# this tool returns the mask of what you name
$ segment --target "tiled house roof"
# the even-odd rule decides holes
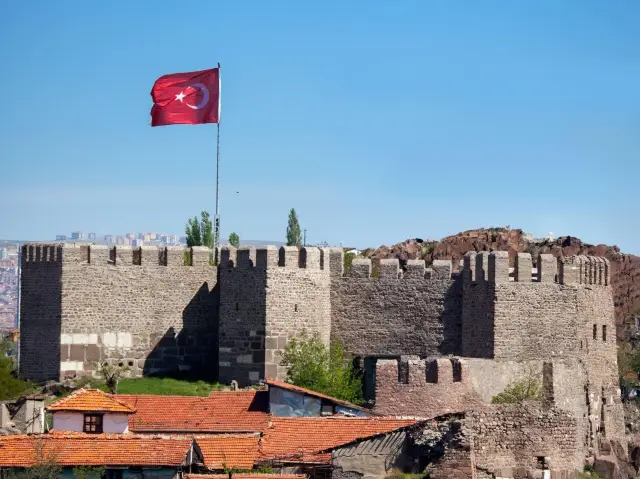
[[[132,406],[100,390],[94,389],[79,389],[71,394],[56,401],[50,404],[46,409],[53,412],[58,411],[98,412],[104,412],[132,414],[136,411]]]
[[[117,399],[132,405],[136,409],[136,413],[129,417],[129,429],[134,432],[208,432],[212,433],[227,432],[258,432],[265,429],[269,417],[266,404],[268,399],[266,391],[244,390],[242,391],[215,391],[208,397],[135,395],[116,395]]]
[[[259,445],[260,437],[258,433],[253,434],[237,435],[230,435],[226,434],[218,435],[199,436],[196,441],[204,457],[204,465],[209,469],[224,469],[225,467],[239,469],[251,469],[259,456]]]
[[[324,450],[359,439],[383,433],[387,433],[416,423],[417,420],[389,418],[351,418],[334,416],[332,417],[286,418],[282,417],[272,418],[270,425],[265,429],[260,453],[263,459],[280,459],[284,462],[330,462],[331,457],[330,453],[317,454],[318,451]]]
[[[39,460],[54,459],[60,466],[168,466],[177,467],[185,461],[193,441],[192,438],[168,439],[139,436],[127,434],[104,434],[98,435],[78,433],[51,433],[53,434],[10,436],[0,437],[0,467],[30,467]]]

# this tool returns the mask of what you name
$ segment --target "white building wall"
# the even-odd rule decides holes
[[[53,430],[68,431],[83,432],[84,422],[84,413],[78,412],[61,412],[53,412]],[[116,414],[106,413],[103,417],[103,433],[128,433],[128,414]]]
[[[53,421],[52,428],[53,430],[68,431],[83,432],[83,426],[84,416],[82,413],[72,412],[67,412],[62,411],[58,412],[54,412],[52,415],[53,417]]]
[[[105,414],[103,420],[103,429],[104,433],[128,433],[128,414]]]

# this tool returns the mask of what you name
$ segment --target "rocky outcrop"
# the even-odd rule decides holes
[[[566,236],[555,239],[535,239],[521,230],[506,227],[469,230],[437,241],[418,239],[410,239],[392,246],[382,246],[376,249],[364,250],[363,255],[374,258],[425,259],[428,263],[438,259],[452,259],[457,265],[467,251],[508,251],[512,264],[517,252],[529,252],[534,257],[541,253],[550,253],[555,256],[586,255],[603,256],[610,260],[612,266],[611,277],[619,337],[628,338],[629,330],[626,326],[634,313],[640,311],[640,257],[621,253],[617,246],[593,245],[582,242],[578,237]]]

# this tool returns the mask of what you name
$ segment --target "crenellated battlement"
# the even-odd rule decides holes
[[[431,267],[426,267],[426,262],[423,260],[407,260],[403,269],[400,265],[400,261],[396,258],[373,260],[366,258],[358,258],[353,260],[351,266],[344,274],[344,278],[371,278],[381,280],[397,279],[424,280],[450,280],[452,276],[452,261],[448,260],[435,260]],[[375,276],[371,273],[375,268],[377,275]]]
[[[225,246],[221,248],[220,259],[220,267],[227,270],[231,268],[244,269],[278,269],[276,268],[319,270],[328,269],[329,264],[326,260],[328,256],[328,250],[312,247],[305,247],[301,248],[286,246],[278,248],[274,246],[257,247],[242,246],[237,249],[231,246]]]
[[[109,247],[105,245],[90,245],[61,243],[53,244],[34,243],[22,245],[22,260],[23,266],[28,266],[40,264],[78,264],[128,266],[165,266],[174,267],[197,266],[210,266],[211,249],[204,247],[193,247],[189,248],[144,246],[134,248],[126,245]],[[189,251],[189,255],[185,255],[185,251]],[[184,261],[186,256],[189,261]]]
[[[454,357],[442,357],[430,359],[418,359],[418,357],[402,357],[399,361],[396,359],[378,359],[376,363],[376,373],[377,381],[390,381],[392,377],[397,378],[396,383],[414,386],[426,386],[430,384],[449,384],[462,382],[466,382],[468,378],[468,368],[464,360]]]
[[[559,282],[562,284],[572,284],[595,285],[606,286],[610,285],[610,272],[611,268],[609,260],[603,257],[589,256],[578,255],[578,256],[563,257],[559,259]]]
[[[589,284],[605,286],[609,285],[610,267],[609,261],[605,258],[592,256],[576,256],[557,258],[550,254],[541,254],[534,260],[530,253],[516,253],[513,268],[509,264],[509,253],[501,251],[495,252],[469,252],[464,255],[462,273],[465,283],[504,283],[508,282],[529,283]]]

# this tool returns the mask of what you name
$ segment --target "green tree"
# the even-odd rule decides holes
[[[526,400],[542,400],[544,396],[542,386],[539,379],[539,375],[532,366],[527,369],[523,379],[511,382],[504,391],[493,397],[491,401],[494,404],[507,404],[520,403]]]
[[[299,247],[302,246],[302,233],[299,222],[297,214],[294,208],[292,208],[289,213],[288,220],[288,224],[286,232],[286,242],[287,246],[295,246]]]
[[[230,245],[236,248],[238,248],[240,245],[240,239],[238,235],[234,232],[232,232],[229,236],[229,241]]]
[[[200,246],[206,246],[212,249],[214,242],[214,238],[213,225],[209,213],[205,211],[201,211],[201,218],[199,221],[196,215],[192,218],[188,219],[185,229],[187,240],[187,247]]]
[[[0,342],[0,400],[15,399],[21,395],[32,391],[35,387],[30,382],[24,381],[16,377],[15,364],[11,357],[6,356],[7,352],[11,350],[15,350],[15,345],[9,341],[5,340]]]
[[[129,367],[125,365],[110,364],[105,362],[98,364],[96,371],[98,375],[104,379],[106,386],[110,393],[117,394],[118,383],[125,373],[129,371]]]
[[[105,473],[105,467],[97,467],[81,466],[79,467],[75,467],[72,472],[74,477],[77,479],[102,479]]]
[[[362,391],[362,378],[360,373],[351,362],[346,361],[343,346],[336,340],[332,340],[330,348],[327,348],[321,340],[318,332],[309,337],[304,331],[299,339],[291,339],[287,344],[284,351],[282,364],[289,367],[287,377],[292,384],[357,404],[361,404],[363,400]]]

